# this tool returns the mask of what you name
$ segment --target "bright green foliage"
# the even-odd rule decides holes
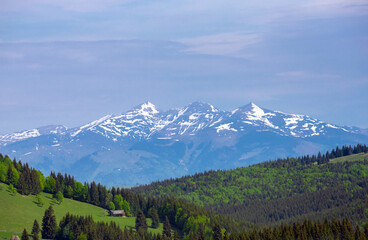
[[[7,174],[7,179],[8,183],[14,185],[12,186],[16,186],[18,182],[20,176],[18,171],[17,171],[13,165],[14,164],[9,164]]]
[[[125,199],[124,201],[123,199],[122,210],[123,208],[126,214],[126,216],[130,217],[131,215],[130,205],[129,202],[128,203]]]
[[[115,206],[113,202],[110,202],[108,206],[108,209],[111,210],[115,210]]]
[[[87,193],[88,191],[85,186],[81,183],[77,181],[74,181],[74,193],[73,191],[74,196],[73,198],[77,200],[81,201],[85,199],[86,199]]]
[[[82,233],[75,239],[78,240],[87,240],[87,238],[86,234]]]
[[[44,206],[45,203],[43,198],[42,198],[41,194],[37,194],[36,197],[36,204],[41,207]]]
[[[7,182],[7,174],[9,166],[9,163],[8,163],[1,161],[0,162],[0,182]]]
[[[114,200],[113,202],[115,206],[115,209],[118,210],[122,210],[123,208],[123,197],[120,195],[116,195],[114,196]]]
[[[58,204],[61,204],[62,203],[64,199],[63,194],[59,191],[55,194],[55,198]]]
[[[55,179],[51,176],[48,176],[46,179],[45,189],[44,187],[45,192],[51,193],[55,193],[56,189],[56,183]]]
[[[124,210],[127,216],[131,216],[130,208],[130,204],[125,200],[123,198],[121,195],[115,195],[114,198],[113,202],[116,210]]]
[[[44,190],[46,184],[46,180],[42,172],[38,170],[37,169],[38,178],[40,183],[41,191],[45,191]]]
[[[8,189],[9,192],[13,195],[17,194],[16,193],[16,190],[12,184],[9,184]]]

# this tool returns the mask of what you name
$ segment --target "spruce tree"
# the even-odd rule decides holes
[[[137,231],[141,230],[139,229],[146,230],[147,230],[148,226],[147,225],[146,219],[144,213],[141,211],[140,210],[136,218],[135,226]]]
[[[21,240],[29,240],[28,234],[25,228],[24,231],[23,231]]]
[[[151,210],[152,226],[152,228],[158,228],[159,224],[159,218],[158,213],[155,207],[152,207]]]
[[[52,206],[50,205],[48,209],[45,210],[45,213],[42,220],[42,238],[47,239],[52,239],[54,238],[56,234],[56,230],[57,226],[56,219]]]
[[[166,239],[166,238],[171,239],[171,226],[169,220],[167,216],[165,216],[165,220],[163,226],[163,238]]]
[[[35,220],[33,225],[32,232],[31,232],[33,236],[33,238],[34,240],[38,240],[39,238],[39,236],[40,228],[38,223],[37,220]]]

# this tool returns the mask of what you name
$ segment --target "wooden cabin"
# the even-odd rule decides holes
[[[109,216],[118,217],[126,217],[126,214],[124,210],[110,210],[109,214],[111,215]]]

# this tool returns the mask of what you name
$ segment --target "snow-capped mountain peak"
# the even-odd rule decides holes
[[[122,114],[116,115],[107,115],[97,120],[91,122],[80,127],[69,129],[63,126],[49,126],[0,136],[0,145],[24,140],[28,138],[51,134],[67,134],[72,138],[88,133],[101,135],[112,140],[116,141],[127,138],[132,139],[140,139],[163,138],[172,139],[178,137],[182,137],[195,135],[200,131],[209,131],[219,135],[228,134],[240,134],[246,130],[266,131],[270,131],[283,136],[288,136],[304,138],[315,136],[324,135],[331,131],[339,131],[352,133],[359,132],[347,127],[343,127],[323,122],[305,115],[289,114],[278,111],[273,111],[262,108],[251,102],[244,106],[238,108],[231,112],[222,111],[207,103],[198,102],[194,102],[183,108],[165,111],[159,111],[154,104],[150,102],[146,102]]]
[[[143,116],[150,117],[155,114],[158,114],[159,112],[156,108],[156,106],[150,102],[148,101],[142,104],[137,106],[127,113],[128,114],[132,115],[132,117],[138,114]]]

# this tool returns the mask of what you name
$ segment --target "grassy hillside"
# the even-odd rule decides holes
[[[349,161],[347,162],[362,161],[365,159],[368,159],[368,153],[357,153],[359,154],[355,154],[347,156],[337,158],[330,160],[330,162],[335,163],[344,162]]]
[[[150,185],[134,188],[133,190],[147,195],[170,196],[175,196],[215,210],[221,213],[243,220],[261,224],[278,223],[282,221],[290,222],[307,218],[321,220],[325,217],[348,217],[360,223],[368,221],[368,153],[362,153],[333,159],[330,163],[316,164],[302,164],[296,159],[269,162],[227,171],[212,171],[172,180],[154,183]]]
[[[13,195],[8,191],[8,185],[0,183],[0,236],[10,237],[12,233],[17,233],[20,235],[25,227],[29,233],[32,230],[33,222],[36,218],[41,225],[42,221],[42,218],[47,207],[52,204],[55,211],[55,214],[58,222],[67,212],[77,215],[82,215],[84,216],[91,215],[95,221],[103,221],[107,222],[112,221],[116,222],[123,230],[125,227],[134,228],[135,224],[135,217],[121,218],[107,216],[107,210],[93,205],[68,199],[65,198],[62,204],[53,204],[52,201],[52,195],[45,193],[41,193],[43,200],[44,198],[45,203],[43,207],[39,207],[36,203],[36,199],[34,195],[24,196],[17,193]],[[156,233],[162,233],[162,222],[158,229],[149,228],[149,231]],[[147,222],[150,227],[151,224],[151,219],[147,218]]]

